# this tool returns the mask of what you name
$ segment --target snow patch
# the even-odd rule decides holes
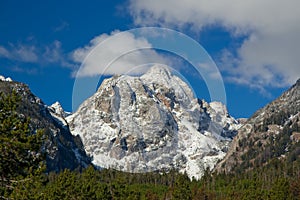
[[[12,82],[12,79],[9,77],[5,78],[4,76],[0,75],[0,81],[7,82]]]

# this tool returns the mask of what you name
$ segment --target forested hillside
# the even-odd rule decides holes
[[[21,116],[16,113],[19,98],[14,91],[11,95],[1,95],[0,100],[0,137],[1,141],[0,146],[1,150],[0,171],[1,177],[0,182],[0,198],[3,199],[178,199],[182,200],[187,199],[300,199],[300,163],[299,159],[277,158],[272,159],[269,163],[262,167],[256,166],[248,170],[242,171],[238,171],[228,174],[212,174],[208,169],[203,178],[198,181],[189,179],[187,175],[172,171],[161,173],[154,172],[150,173],[141,173],[131,174],[108,169],[99,171],[90,166],[82,171],[78,170],[71,171],[67,169],[58,173],[55,172],[45,173],[45,156],[39,153],[42,146],[43,139],[42,129],[34,135],[30,133],[28,125],[28,119]]]
[[[139,199],[176,199],[180,200],[189,199],[218,199],[222,200],[227,199],[251,199],[255,200],[260,199],[300,199],[300,176],[299,172],[300,166],[299,162],[293,166],[284,165],[281,161],[275,160],[268,166],[247,172],[228,175],[223,174],[215,175],[211,175],[209,170],[200,181],[190,180],[187,176],[174,171],[161,174],[157,173],[133,174],[111,170],[105,170],[99,171],[90,166],[82,172],[66,170],[58,174],[54,173],[44,174],[37,176],[32,176],[23,181],[14,184],[10,197],[14,199],[114,199],[126,199],[130,200]]]

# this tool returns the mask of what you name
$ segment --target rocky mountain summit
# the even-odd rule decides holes
[[[134,77],[125,75],[117,76],[104,80],[96,93],[85,101],[75,113],[65,118],[73,135],[81,137],[86,152],[93,157],[93,164],[99,167],[115,169],[130,172],[165,171],[175,169],[188,174],[190,178],[194,177],[198,179],[202,176],[206,168],[212,169],[218,161],[223,158],[232,139],[236,134],[240,124],[228,114],[226,107],[218,102],[207,103],[194,97],[191,88],[177,76],[173,75],[168,68],[157,65],[140,77]]]
[[[80,138],[72,135],[64,118],[66,116],[63,110],[58,103],[51,106],[50,107],[44,104],[42,100],[33,94],[26,84],[13,81],[9,78],[0,77],[0,92],[9,95],[14,89],[21,98],[17,110],[21,117],[30,117],[30,128],[33,135],[39,129],[43,129],[46,139],[42,150],[47,154],[46,159],[47,171],[59,171],[66,168],[73,169],[85,167],[91,163],[91,159],[86,154]]]

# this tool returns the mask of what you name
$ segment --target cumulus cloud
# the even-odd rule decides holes
[[[170,63],[169,59],[160,55],[150,48],[153,46],[143,37],[135,37],[132,33],[128,32],[123,32],[115,31],[110,34],[102,34],[96,37],[89,42],[89,44],[81,48],[74,50],[71,55],[74,62],[81,64],[81,66],[77,73],[77,76],[88,76],[103,75],[126,74],[136,74],[144,72],[147,69],[145,64],[154,63],[168,64]]]
[[[300,1],[296,0],[283,1],[277,0],[247,0],[243,1],[237,0],[219,0],[215,1],[205,0],[167,0],[163,1],[153,0],[130,0],[129,10],[136,24],[141,25],[160,25],[179,28],[185,28],[189,26],[196,31],[200,31],[209,26],[218,26],[223,28],[230,32],[234,38],[243,35],[245,39],[237,49],[224,51],[221,61],[221,67],[227,76],[226,78],[237,83],[249,85],[252,87],[263,87],[267,86],[280,87],[287,86],[295,82],[300,75],[299,57],[300,47],[300,13],[298,9],[300,6]]]

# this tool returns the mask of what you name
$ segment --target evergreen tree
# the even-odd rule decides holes
[[[186,174],[182,175],[183,174],[178,174],[176,178],[176,179],[174,187],[173,195],[173,199],[183,200],[187,200],[191,199],[191,190],[190,188],[191,182]]]
[[[26,176],[33,174],[44,169],[44,166],[42,162],[44,158],[40,152],[42,143],[43,131],[38,131],[34,134],[31,133],[29,125],[30,119],[18,114],[16,110],[21,99],[14,90],[10,94],[6,95],[0,93],[0,166],[0,195],[3,196],[5,192],[11,191],[16,183],[20,182],[20,179],[25,179]]]

